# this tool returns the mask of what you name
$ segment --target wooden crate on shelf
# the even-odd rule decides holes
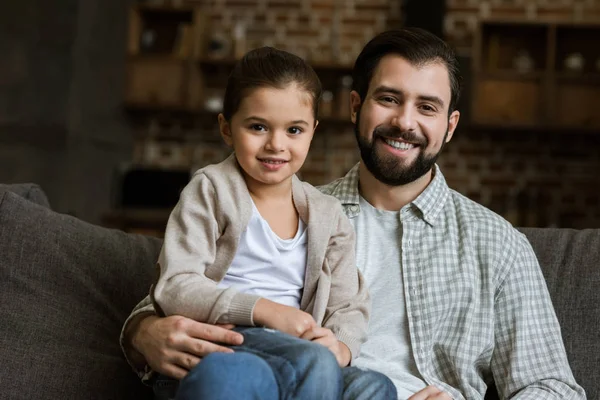
[[[190,109],[198,109],[202,102],[202,76],[196,65],[204,46],[207,19],[198,7],[189,7],[142,5],[136,5],[131,8],[130,13],[127,71],[125,102],[129,105]]]
[[[521,126],[533,125],[540,121],[541,117],[540,99],[542,95],[542,86],[539,80],[511,80],[488,79],[480,81],[476,88],[477,91],[475,95],[480,100],[474,103],[473,115],[477,116],[477,122],[489,124],[516,125]]]
[[[515,127],[569,132],[578,131],[600,131],[599,113],[595,111],[594,103],[600,95],[600,25],[578,24],[568,22],[546,21],[482,20],[479,25],[474,43],[473,62],[473,88],[471,109],[472,113],[471,122],[479,127],[488,126],[493,129]]]

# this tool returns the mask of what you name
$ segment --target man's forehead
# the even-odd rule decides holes
[[[369,86],[369,92],[372,92],[379,87],[390,87],[402,91],[406,90],[406,84],[410,85],[410,90],[423,91],[428,92],[419,94],[437,95],[449,102],[451,94],[450,81],[448,67],[440,60],[433,60],[425,63],[417,64],[412,63],[405,58],[401,56],[393,54],[388,54],[381,59],[374,71]]]

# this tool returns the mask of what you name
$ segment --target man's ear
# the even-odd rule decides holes
[[[357,92],[353,90],[350,94],[351,119],[352,123],[356,123],[358,113],[359,113],[362,104],[360,96]]]
[[[448,132],[446,140],[446,144],[447,143],[451,140],[454,133],[457,127],[460,117],[460,113],[457,109],[451,113],[451,114],[449,118],[448,127]]]
[[[230,125],[227,121],[222,113],[219,113],[218,118],[219,127],[220,133],[224,141],[228,146],[232,147],[233,145],[232,133],[231,132]]]

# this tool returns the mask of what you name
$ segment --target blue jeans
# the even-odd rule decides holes
[[[328,349],[320,345],[272,330],[261,328],[236,328],[244,337],[244,344],[240,346],[232,346],[236,353],[214,353],[203,358],[201,362],[179,383],[167,377],[159,377],[154,386],[156,399],[196,400],[203,399],[316,399],[373,400],[396,399],[395,388],[389,379],[380,373],[361,370],[355,367],[340,369],[334,356]]]

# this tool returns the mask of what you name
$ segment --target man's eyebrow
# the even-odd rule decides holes
[[[387,93],[392,94],[399,96],[404,96],[404,92],[400,90],[391,87],[385,86],[379,86],[374,90],[373,94],[375,95],[383,93]],[[444,109],[444,101],[440,97],[433,95],[419,95],[418,98],[421,101],[426,101],[434,103],[440,107]]]
[[[403,93],[402,91],[391,87],[383,86],[379,86],[374,90],[373,94],[389,93],[401,96]]]
[[[418,100],[431,102],[437,104],[439,107],[444,108],[444,103],[442,99],[440,97],[436,96],[421,95],[417,97],[420,99]]]

